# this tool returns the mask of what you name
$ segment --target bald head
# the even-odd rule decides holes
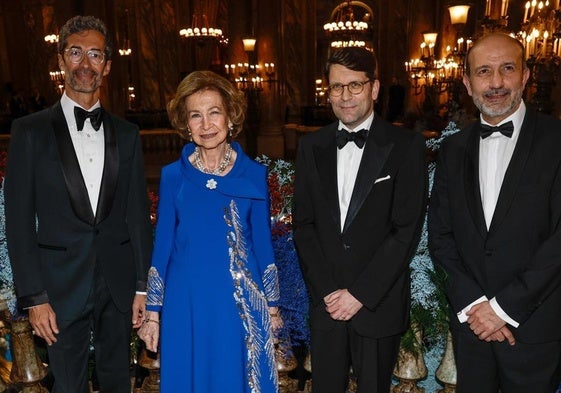
[[[473,53],[488,51],[494,48],[499,48],[503,46],[513,46],[519,53],[519,58],[521,62],[522,69],[527,67],[525,59],[525,48],[521,42],[507,34],[498,32],[497,32],[487,34],[476,40],[473,46],[467,52],[465,60],[465,74],[470,75],[472,70],[471,66],[473,62]]]

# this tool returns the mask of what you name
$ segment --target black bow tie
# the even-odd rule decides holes
[[[363,129],[356,132],[349,132],[346,130],[342,129],[337,131],[336,139],[337,143],[337,147],[340,149],[344,147],[349,141],[353,141],[359,148],[363,148],[364,144],[365,144],[368,133],[368,129]]]
[[[480,135],[483,140],[495,132],[499,132],[504,135],[510,138],[512,136],[514,128],[512,121],[510,121],[505,123],[498,126],[492,126],[484,124],[480,124]]]
[[[87,111],[79,107],[75,106],[74,108],[74,112],[77,125],[78,131],[82,131],[86,119],[89,118],[94,129],[98,131],[102,123],[103,117],[103,110],[100,106],[92,111]]]

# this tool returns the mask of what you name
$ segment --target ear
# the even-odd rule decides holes
[[[58,64],[59,69],[62,71],[66,72],[66,65],[64,60],[63,55],[59,54],[57,54]]]
[[[523,87],[525,87],[530,75],[530,71],[529,68],[525,67],[523,71]]]
[[[378,79],[376,79],[372,81],[372,98],[374,101],[377,100],[378,97],[380,84]]]
[[[112,60],[107,60],[103,70],[103,75],[104,77],[108,75],[111,69]]]
[[[469,79],[467,75],[464,72],[463,79],[463,83],[465,86],[469,95],[472,96],[471,84]]]

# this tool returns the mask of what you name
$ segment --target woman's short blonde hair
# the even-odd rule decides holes
[[[232,125],[230,138],[234,138],[242,131],[247,105],[244,93],[236,88],[232,83],[223,77],[211,71],[194,71],[185,77],[179,84],[174,98],[168,103],[167,108],[168,115],[172,126],[181,132],[182,136],[188,137],[188,116],[186,105],[186,101],[188,97],[197,92],[205,90],[210,90],[218,92],[222,98],[227,114],[228,118]]]

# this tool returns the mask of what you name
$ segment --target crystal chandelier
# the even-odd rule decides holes
[[[224,41],[223,33],[221,29],[217,27],[210,26],[207,16],[204,13],[200,16],[195,14],[192,18],[192,24],[189,28],[180,29],[179,35],[188,39],[195,39],[199,45],[203,45],[208,42],[214,42],[218,43]]]
[[[332,20],[323,26],[326,36],[330,38],[332,48],[350,47],[367,47],[366,41],[369,41],[370,26],[368,22],[371,17],[371,11],[368,9],[361,8],[363,3],[358,2],[356,9],[353,5],[354,2],[348,0],[336,6],[331,15]]]

